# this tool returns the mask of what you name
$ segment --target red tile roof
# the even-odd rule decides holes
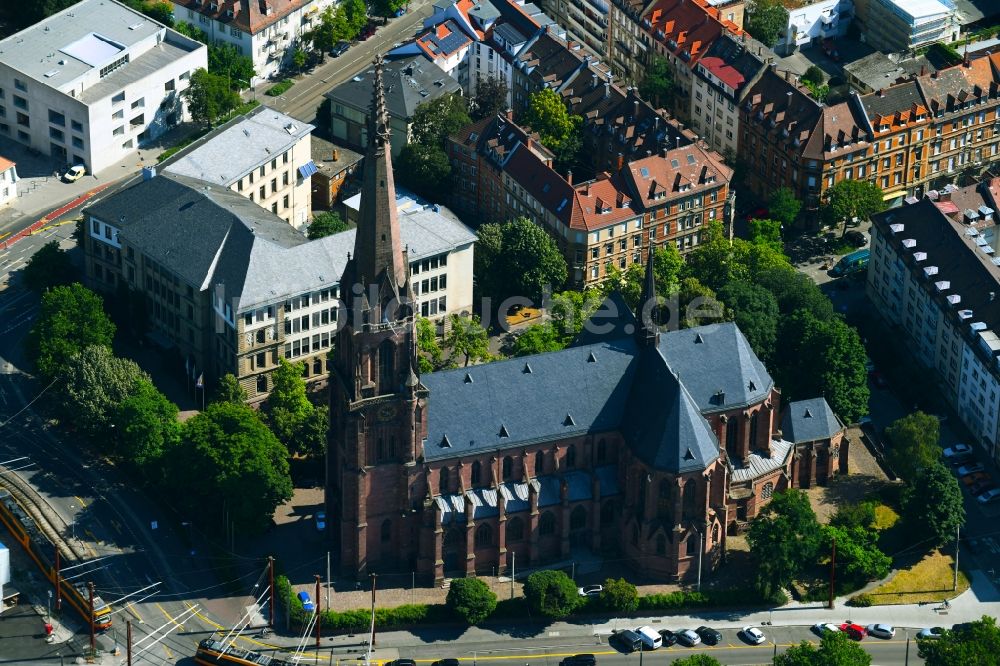
[[[0,157],[0,173],[4,172],[13,167],[16,163],[4,157]]]
[[[630,162],[621,174],[628,184],[628,189],[638,197],[639,208],[656,208],[683,192],[683,197],[703,189],[716,188],[720,182],[728,182],[732,178],[733,170],[723,162],[721,156],[698,145],[690,145],[668,151],[662,155],[656,155]]]
[[[210,2],[199,3],[199,0],[174,0],[176,4],[200,14],[217,20],[225,24],[233,26],[251,34],[255,34],[278,21],[297,9],[309,3],[311,0],[218,0],[214,3]]]
[[[576,200],[580,211],[571,221],[570,227],[576,229],[596,230],[635,217],[637,212],[631,205],[631,198],[623,188],[617,186],[605,173],[596,180],[578,184],[574,187]]]
[[[743,35],[743,30],[736,24],[723,18],[719,10],[703,0],[658,0],[647,8],[643,15],[652,25],[646,30],[659,42],[678,57],[686,61],[691,68],[696,64],[715,40],[727,32],[736,35]]]

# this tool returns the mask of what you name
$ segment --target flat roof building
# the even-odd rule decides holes
[[[182,95],[194,70],[207,67],[207,47],[114,0],[84,0],[0,42],[0,134],[54,158],[57,165],[82,164],[91,172],[98,172],[117,162],[188,117]]]

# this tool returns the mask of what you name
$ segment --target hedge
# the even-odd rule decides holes
[[[294,81],[290,79],[284,79],[274,85],[265,92],[266,95],[274,97],[280,96],[294,85]]]

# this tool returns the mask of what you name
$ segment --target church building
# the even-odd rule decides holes
[[[728,535],[740,533],[775,491],[823,483],[846,468],[848,443],[842,425],[822,398],[788,405],[783,416],[780,391],[736,324],[727,322],[662,333],[650,317],[640,321],[618,295],[612,295],[571,347],[560,351],[420,375],[410,280],[399,235],[380,59],[376,61],[356,246],[340,283],[347,318],[337,335],[330,378],[330,424],[327,463],[326,505],[342,575],[361,578],[369,573],[414,572],[427,582],[453,577],[508,571],[513,559],[518,570],[569,560],[577,548],[629,560],[636,571],[667,581],[694,580],[700,565],[706,574],[721,563]],[[656,301],[652,265],[648,261],[643,303]],[[782,427],[797,434],[793,441],[782,437]]]

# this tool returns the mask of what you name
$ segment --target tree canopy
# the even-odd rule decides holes
[[[64,380],[61,385],[62,409],[78,427],[91,437],[102,437],[108,434],[116,408],[134,393],[140,381],[149,381],[149,376],[133,361],[115,356],[107,345],[91,345],[74,354],[62,369],[61,374]]]
[[[513,356],[518,357],[561,350],[566,346],[552,322],[544,322],[530,325],[517,335],[514,341],[512,350]]]
[[[38,316],[26,340],[28,355],[42,376],[52,379],[59,375],[73,356],[89,346],[110,346],[117,329],[104,312],[102,298],[77,282],[71,285],[53,287],[42,295]]]
[[[259,533],[266,528],[277,506],[291,498],[292,492],[287,449],[267,428],[253,409],[245,405],[224,402],[209,404],[205,410],[184,423],[180,443],[168,462],[171,471],[165,477],[178,480],[175,496],[182,509],[190,515],[208,518],[221,517],[224,506],[237,531]]]
[[[561,172],[572,169],[576,163],[582,144],[580,131],[583,121],[582,116],[570,114],[560,95],[553,90],[547,88],[530,95],[529,103],[521,122],[538,134],[543,145],[555,154],[556,169]]]
[[[527,298],[536,304],[541,303],[543,291],[548,288],[561,288],[566,281],[568,272],[566,261],[555,242],[544,229],[524,217],[500,224],[492,223],[482,225],[478,231],[479,238],[475,255],[475,271],[481,296],[493,299],[492,308],[497,308],[505,299],[515,296]]]
[[[242,404],[246,402],[248,396],[235,376],[231,373],[227,373],[218,381],[213,398],[213,402],[230,402],[238,404]]]
[[[649,101],[657,108],[662,108],[665,102],[672,99],[675,85],[672,68],[666,58],[657,55],[653,57],[652,61],[645,71],[642,81],[639,86],[639,93],[641,97]]]
[[[51,287],[70,284],[75,280],[76,272],[66,251],[59,247],[59,241],[53,240],[39,248],[28,261],[23,270],[23,279],[26,286],[30,289],[41,292]]]
[[[617,613],[631,613],[637,610],[639,606],[639,595],[636,586],[622,578],[614,579],[609,578],[603,582],[600,600],[603,607]]]
[[[556,570],[542,570],[531,573],[525,582],[523,590],[529,606],[532,611],[550,619],[563,619],[575,609],[579,602],[576,585],[564,572]]]
[[[784,244],[782,238],[782,222],[775,219],[751,219],[749,222],[749,238],[752,243],[766,246],[779,253],[784,253]]]
[[[883,198],[883,191],[875,184],[866,180],[851,180],[840,180],[824,193],[824,204],[820,209],[827,223],[834,224],[843,223],[843,234],[846,234],[848,225],[853,219],[864,220],[872,215],[885,209],[886,204]]]
[[[718,296],[726,305],[732,316],[754,351],[762,361],[766,362],[774,356],[779,315],[777,300],[766,288],[736,280],[725,286],[718,292]]]
[[[704,654],[693,654],[693,655],[675,660],[671,662],[671,666],[722,666],[722,663],[710,655]]]
[[[443,95],[429,102],[419,105],[414,112],[411,131],[412,141],[427,146],[435,146],[443,150],[449,137],[472,122],[468,112],[468,103],[465,97],[457,93]]]
[[[437,337],[435,324],[426,318],[418,317],[416,321],[416,328],[419,369],[421,373],[428,373],[444,368],[443,351]]]
[[[852,640],[843,632],[828,632],[821,639],[819,649],[808,641],[803,641],[798,645],[790,648],[775,657],[773,662],[775,666],[870,666],[872,657],[856,642]]]
[[[886,430],[885,435],[890,443],[889,460],[898,475],[909,482],[915,479],[920,470],[936,463],[940,458],[942,450],[939,446],[940,432],[940,425],[936,417],[920,411],[916,411],[893,422]]]
[[[454,357],[463,358],[466,367],[472,362],[480,362],[489,361],[492,357],[489,350],[489,344],[488,333],[482,325],[478,316],[461,316],[457,314],[451,314],[449,318],[450,326],[445,335],[444,343]]]
[[[800,78],[804,82],[820,85],[826,81],[826,76],[822,69],[814,64],[809,66]]]
[[[796,198],[793,189],[786,187],[781,187],[774,191],[770,196],[768,200],[768,214],[770,219],[776,220],[787,227],[791,227],[797,218],[803,204]]]
[[[190,113],[193,121],[211,126],[221,117],[237,107],[240,102],[239,95],[231,89],[230,85],[225,76],[211,73],[204,69],[198,69],[190,76],[190,85],[182,93],[188,103]]]
[[[402,150],[396,161],[396,172],[404,184],[413,191],[431,201],[441,201],[446,198],[452,185],[452,167],[444,150],[438,146],[419,143],[408,143]]]
[[[488,618],[497,607],[497,596],[481,578],[456,578],[451,582],[446,599],[446,607],[463,622],[470,625],[476,625]]]
[[[178,419],[178,407],[167,399],[148,379],[139,379],[133,386],[130,394],[114,409],[113,415],[116,457],[138,474],[153,475],[161,468],[163,455],[177,445],[180,439],[181,425]],[[149,481],[158,482],[164,479],[153,477]]]
[[[806,494],[799,490],[791,489],[775,493],[771,500],[751,523],[747,539],[750,546],[750,555],[756,566],[756,586],[761,593],[768,596],[787,586],[807,567],[815,562],[821,540],[820,526]]]
[[[982,618],[957,631],[947,629],[939,639],[918,639],[920,653],[926,666],[949,666],[971,664],[979,666],[1000,666],[1000,631],[994,618],[984,615]]]
[[[836,568],[838,580],[850,580],[860,585],[867,581],[881,579],[888,575],[892,564],[891,558],[883,553],[878,546],[878,533],[869,527],[824,525],[822,529],[824,537],[823,552],[831,552],[832,542],[836,540]]]
[[[272,373],[273,386],[268,396],[265,409],[266,419],[272,431],[291,453],[320,453],[324,450],[325,432],[315,433],[316,419],[315,411],[320,411],[325,417],[325,408],[317,408],[309,401],[303,376],[303,363],[290,363],[282,357],[278,366]]]
[[[954,540],[957,528],[964,524],[966,517],[962,493],[958,481],[948,468],[939,462],[934,462],[921,468],[906,487],[903,496],[903,515],[908,524],[914,528],[914,533],[919,534],[933,546],[941,546]]]
[[[782,4],[780,0],[748,0],[745,10],[744,27],[753,37],[769,47],[774,47],[781,35],[787,27],[789,15],[788,11]]]
[[[509,89],[504,79],[493,76],[489,76],[477,82],[476,89],[476,94],[470,109],[473,119],[478,120],[489,117],[494,117],[508,108],[508,101]]]
[[[310,240],[314,240],[345,231],[350,227],[341,217],[338,213],[323,211],[314,214],[312,223],[307,227],[307,236]]]

